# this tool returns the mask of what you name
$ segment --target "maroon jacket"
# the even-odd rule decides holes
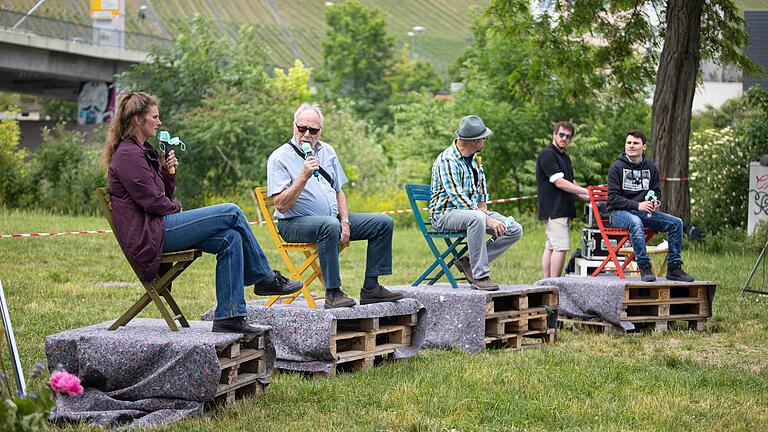
[[[163,216],[181,211],[181,205],[173,199],[175,188],[175,177],[160,169],[160,160],[157,151],[148,143],[140,144],[135,137],[128,137],[120,143],[109,165],[108,174],[112,208],[112,215],[118,241],[125,255],[137,265],[142,280],[151,281],[158,275],[160,268],[160,257],[162,253],[164,236]]]

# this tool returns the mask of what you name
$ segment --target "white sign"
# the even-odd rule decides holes
[[[756,162],[750,162],[749,169],[748,213],[747,230],[748,235],[752,235],[758,222],[763,221],[768,222],[768,166],[763,166]]]

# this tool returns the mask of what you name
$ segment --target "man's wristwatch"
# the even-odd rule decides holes
[[[339,221],[343,224],[344,224],[350,225],[350,223],[348,218],[339,219],[341,220]]]

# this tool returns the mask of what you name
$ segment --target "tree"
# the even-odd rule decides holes
[[[609,166],[621,149],[624,137],[622,133],[632,127],[649,128],[649,109],[644,101],[642,89],[652,76],[652,70],[644,68],[640,56],[633,56],[623,63],[631,66],[632,71],[623,73],[624,81],[602,71],[613,54],[589,40],[583,42],[569,36],[573,32],[545,17],[532,14],[527,1],[493,1],[487,10],[472,22],[473,42],[451,72],[465,84],[464,90],[457,94],[450,131],[455,130],[459,118],[468,114],[478,114],[494,132],[483,154],[486,175],[494,180],[489,185],[494,197],[535,193],[536,183],[533,167],[536,155],[550,140],[552,123],[561,120],[571,120],[578,125],[573,150],[577,179],[582,184],[594,184],[597,179],[604,179]],[[584,28],[580,23],[586,18],[575,18],[566,25]],[[579,10],[579,16],[587,16],[585,12]],[[589,155],[589,161],[581,155]]]
[[[757,74],[761,69],[740,50],[748,41],[743,18],[732,0],[706,0],[702,1],[672,0],[556,1],[550,8],[532,13],[526,0],[493,0],[486,10],[486,32],[480,37],[491,37],[500,34],[511,40],[529,40],[516,49],[527,54],[520,64],[506,69],[512,72],[503,75],[511,97],[518,95],[541,95],[536,91],[558,82],[562,91],[558,97],[589,100],[593,96],[616,101],[644,96],[647,88],[656,76],[651,133],[651,155],[656,157],[662,177],[688,177],[688,146],[692,102],[701,59],[709,59],[718,64],[736,64],[746,73]],[[664,182],[663,195],[666,211],[677,214],[687,221],[690,214],[688,182]],[[660,61],[658,52],[663,39],[664,43]],[[654,18],[657,14],[660,21],[657,27]]]
[[[214,204],[244,194],[264,176],[266,159],[273,149],[283,143],[290,124],[290,114],[297,97],[305,97],[310,93],[307,82],[310,72],[297,62],[287,73],[278,72],[272,78],[265,72],[263,51],[253,27],[242,26],[235,39],[221,38],[215,24],[197,15],[190,24],[181,28],[170,49],[153,51],[154,58],[151,62],[134,65],[119,77],[120,88],[149,91],[158,97],[163,128],[180,137],[187,145],[185,152],[176,151],[182,164],[178,174],[177,195],[187,207]]]
[[[264,69],[265,55],[254,28],[246,25],[242,26],[235,41],[221,36],[215,24],[197,14],[189,24],[182,25],[170,49],[152,47],[152,61],[135,65],[119,76],[118,81],[121,89],[152,92],[158,99],[161,107],[161,117],[174,118],[176,113],[187,112],[201,105],[203,98],[213,92],[217,86],[224,85],[244,91],[254,91],[263,88],[267,75]]]
[[[704,2],[680,0],[668,0],[666,10],[666,30],[664,34],[664,44],[657,74],[653,105],[651,136],[654,144],[654,155],[662,177],[682,179],[678,181],[667,181],[662,183],[662,196],[665,200],[665,210],[677,215],[687,222],[691,219],[690,190],[687,180],[689,169],[689,143],[692,105],[702,52],[704,56],[720,63],[734,63],[740,65],[746,73],[757,73],[759,67],[738,49],[747,44],[748,38],[744,30],[745,23],[732,0],[711,0]]]
[[[318,82],[323,82],[330,99],[346,98],[354,102],[356,111],[363,116],[379,119],[388,116],[385,102],[391,93],[391,86],[386,78],[390,75],[394,60],[394,38],[386,33],[384,13],[378,9],[364,7],[356,0],[351,0],[326,8],[325,19],[328,28],[322,44],[324,60],[324,65],[317,77]]]
[[[399,93],[403,95],[413,92],[425,94],[435,94],[445,88],[444,80],[435,70],[431,63],[418,60],[411,60],[409,57],[409,47],[406,43],[401,51],[399,61],[393,65],[392,74],[389,79],[392,87],[393,95]]]

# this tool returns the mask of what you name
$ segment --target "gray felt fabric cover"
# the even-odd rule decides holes
[[[458,288],[453,288],[448,284],[436,284],[432,285],[390,287],[391,289],[401,291],[406,297],[418,299],[427,310],[425,347],[445,348],[449,349],[460,348],[472,353],[480,352],[485,348],[484,341],[486,327],[485,322],[485,306],[489,292],[470,289],[469,284],[459,284]],[[510,285],[500,285],[499,292],[533,292],[556,289],[552,286]]]
[[[58,398],[53,421],[74,421],[85,420],[103,426],[114,426],[127,423],[134,427],[154,426],[201,413],[204,402],[214,398],[220,377],[220,367],[216,352],[238,340],[243,335],[235,333],[212,333],[210,322],[190,321],[190,328],[182,328],[177,332],[170,331],[164,320],[139,318],[114,331],[107,331],[111,321],[82,328],[65,331],[45,338],[45,347],[49,370],[53,371],[60,365],[69,372],[78,375],[87,391],[79,396]],[[275,352],[267,331],[266,336],[267,374],[271,373]]]
[[[536,285],[553,285],[559,287],[560,291],[559,302],[560,313],[576,317],[602,320],[629,330],[635,330],[633,323],[620,320],[624,296],[625,285],[630,284],[640,286],[646,285],[650,287],[659,286],[682,285],[680,286],[691,285],[690,283],[671,281],[659,276],[656,282],[642,282],[639,276],[629,276],[624,279],[614,276],[582,277],[575,276],[548,278],[536,282]],[[709,305],[711,305],[714,296],[715,282],[696,281],[696,285],[712,285],[708,291]]]
[[[405,299],[398,301],[356,306],[351,308],[323,309],[324,301],[317,301],[317,309],[310,309],[304,301],[297,300],[288,305],[276,304],[265,308],[262,301],[251,301],[247,303],[248,320],[253,323],[270,326],[273,330],[271,335],[276,351],[275,367],[282,369],[309,372],[328,372],[337,364],[330,351],[330,343],[333,320],[367,318],[418,314],[418,321],[411,335],[411,345],[396,349],[393,354],[395,358],[403,358],[413,356],[420,350],[425,334],[423,323],[426,313],[421,303],[413,299]],[[213,308],[201,316],[201,320],[213,320]]]

